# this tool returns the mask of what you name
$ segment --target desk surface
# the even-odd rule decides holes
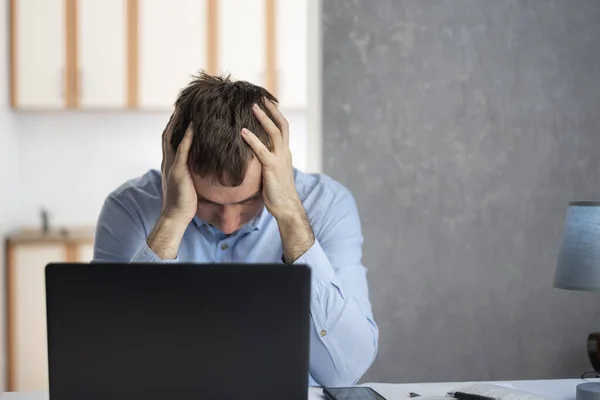
[[[600,382],[600,379],[581,380],[579,379],[566,379],[564,380],[534,380],[491,382],[506,385],[522,391],[526,391],[558,400],[575,400],[576,386],[581,383],[593,381]],[[433,383],[411,384],[369,383],[360,386],[368,386],[373,388],[389,400],[406,400],[408,392],[413,392],[418,393],[424,396],[431,395],[443,395],[449,391],[456,390],[469,384],[475,382],[458,382],[456,383]],[[48,400],[49,397],[47,393],[7,393],[0,395],[0,400]],[[323,390],[316,388],[310,388],[309,400],[319,400],[323,399],[321,394]]]
[[[600,382],[598,379],[583,380],[579,379],[565,379],[561,380],[532,380],[510,381],[489,382],[536,394],[550,399],[563,400],[576,400],[576,389],[577,385],[587,382]],[[448,392],[457,390],[474,382],[450,382],[446,383],[399,384],[373,383],[368,383],[361,386],[370,386],[389,400],[393,400],[408,399],[407,394],[411,392],[419,393],[423,396],[436,396],[444,395]],[[320,400],[319,391],[311,392],[311,399]]]

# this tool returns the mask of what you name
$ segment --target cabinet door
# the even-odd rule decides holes
[[[139,0],[139,100],[141,108],[156,109],[171,109],[179,91],[189,83],[191,75],[197,74],[199,70],[206,68],[206,0],[177,0],[175,6],[173,0]]]
[[[266,20],[265,11],[265,0],[220,0],[219,5],[219,32],[218,36],[219,46],[218,52],[219,56],[218,66],[221,72],[230,73],[235,80],[244,80],[262,86],[266,85],[266,41],[265,24]]]
[[[282,109],[304,109],[307,103],[308,65],[308,0],[276,0],[276,44],[278,96]]]
[[[93,250],[94,252],[93,244],[83,243],[82,243],[78,245],[78,249],[77,258],[76,262],[79,262],[88,263],[93,260]]]
[[[11,325],[11,353],[13,358],[9,360],[12,374],[10,391],[48,391],[48,369],[45,282],[45,266],[50,262],[64,262],[66,257],[64,244],[20,244],[12,246],[11,267],[9,309]]]
[[[78,24],[77,28],[78,60],[79,103],[81,108],[119,109],[125,107],[126,99],[126,0],[78,0]]]
[[[12,79],[15,86],[15,104],[18,108],[39,109],[55,109],[62,108],[65,103],[65,13],[64,0],[15,0],[14,5],[15,27],[13,31],[15,50],[14,70]]]

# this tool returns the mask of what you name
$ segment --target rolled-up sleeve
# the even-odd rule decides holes
[[[366,270],[361,261],[363,240],[357,207],[351,194],[347,191],[330,207],[320,232],[315,234],[318,238],[310,249],[297,259],[294,264],[307,264],[311,269],[312,282],[311,299],[311,334],[310,375],[322,386],[342,386],[355,384],[371,365],[376,355],[378,346],[378,328],[374,320],[369,299]]]

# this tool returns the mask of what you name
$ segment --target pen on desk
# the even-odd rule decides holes
[[[419,397],[421,396],[417,393],[411,392],[408,395],[408,397],[412,398]]]
[[[449,395],[457,399],[462,400],[497,400],[494,398],[481,395],[467,393],[461,392],[450,392]]]

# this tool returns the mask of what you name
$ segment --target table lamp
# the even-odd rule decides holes
[[[562,243],[559,254],[554,280],[554,287],[569,290],[592,291],[600,291],[600,202],[570,202],[566,214]],[[577,400],[600,400],[600,382],[579,384],[577,388]],[[588,351],[592,364],[597,372],[600,361],[598,357],[598,340],[600,334],[592,333],[588,338]]]

